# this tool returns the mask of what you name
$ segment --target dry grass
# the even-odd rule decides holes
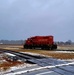
[[[8,61],[10,62],[4,62],[1,64],[0,65],[0,70],[5,71],[8,69],[10,69],[10,67],[17,66],[23,64],[22,62],[14,61],[16,62],[12,62]]]
[[[74,50],[74,45],[59,45],[58,48],[60,50]]]
[[[65,59],[74,59],[74,53],[59,53],[58,51],[58,53],[54,51],[41,50],[37,50],[31,49],[33,50],[27,49],[21,49],[24,47],[22,45],[20,46],[17,45],[16,47],[20,49],[15,49],[13,45],[12,48],[7,47],[9,48],[4,48],[7,49],[20,52],[27,52],[36,53],[44,55],[54,57],[52,58]],[[63,46],[59,46],[57,47],[61,50],[74,50],[74,45],[68,45],[70,46],[66,45],[66,47],[64,44]]]
[[[58,53],[55,51],[42,50],[35,50],[31,49],[33,50],[27,49],[18,49],[20,50],[13,49],[13,51],[22,52],[26,52],[35,53],[47,56],[59,59],[74,59],[74,53],[59,53],[58,51]]]
[[[0,53],[0,71],[6,71],[6,70],[11,68],[9,67],[17,66],[25,63],[22,62],[20,61],[12,61],[8,60],[7,56],[2,53]]]

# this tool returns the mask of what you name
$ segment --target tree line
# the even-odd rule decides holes
[[[0,44],[23,44],[24,42],[24,40],[0,40]]]
[[[0,40],[0,44],[24,44],[25,40]],[[70,40],[69,40],[65,42],[61,41],[55,42],[56,44],[61,45],[69,45],[74,44],[74,42],[73,42]]]

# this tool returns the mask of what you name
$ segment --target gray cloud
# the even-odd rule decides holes
[[[37,35],[54,35],[56,41],[61,40],[65,41],[69,39],[70,39],[74,41],[74,37],[72,33],[74,30],[73,31],[74,25],[74,9],[73,11],[74,5],[74,0],[0,0],[0,39],[24,39],[30,36]]]

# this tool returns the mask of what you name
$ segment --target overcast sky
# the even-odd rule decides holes
[[[27,38],[28,37],[38,35],[53,35],[55,39],[55,41],[66,41],[70,39],[73,41],[74,41],[74,0],[0,0],[0,41],[1,39],[12,40],[18,40],[23,39],[23,40]]]

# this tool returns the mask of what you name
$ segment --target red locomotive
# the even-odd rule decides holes
[[[33,36],[35,37],[31,37],[26,40],[24,44],[24,48],[31,49],[35,48],[34,49],[36,48],[47,49],[57,49],[57,45],[55,43],[54,45],[53,36]]]

